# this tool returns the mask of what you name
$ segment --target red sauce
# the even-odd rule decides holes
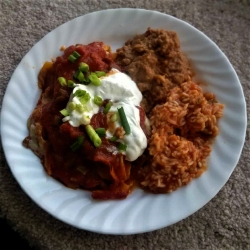
[[[82,45],[71,46],[64,51],[64,55],[56,58],[52,66],[43,77],[42,95],[38,103],[40,110],[40,115],[36,117],[37,121],[41,123],[43,130],[43,139],[48,142],[45,155],[42,160],[46,169],[49,174],[71,188],[83,188],[93,190],[93,197],[99,199],[124,198],[129,194],[131,185],[130,174],[130,170],[131,166],[130,162],[125,161],[124,156],[117,151],[116,142],[112,142],[102,137],[102,145],[96,149],[86,134],[84,126],[76,127],[71,126],[68,122],[62,123],[62,116],[59,111],[65,108],[71,93],[72,89],[65,87],[61,87],[58,81],[58,77],[63,77],[67,80],[73,80],[73,75],[77,70],[80,62],[84,62],[88,64],[91,71],[103,71],[107,72],[115,65],[110,55],[104,50],[102,42],[95,42],[86,46]],[[102,112],[103,108],[101,108],[99,113],[93,116],[90,124],[95,128],[102,127],[107,128],[107,116]],[[77,139],[80,136],[84,136],[84,141],[80,148],[74,152],[69,148]],[[68,57],[76,50],[81,56],[75,63],[69,62]],[[143,110],[139,107],[142,128],[144,129],[145,115]]]

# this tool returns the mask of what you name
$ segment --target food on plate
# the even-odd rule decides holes
[[[147,120],[144,112],[140,105],[142,96],[135,83],[130,77],[120,71],[118,66],[114,62],[109,47],[100,42],[95,42],[88,45],[79,45],[67,47],[62,56],[57,57],[54,62],[45,62],[39,74],[39,86],[42,91],[39,101],[28,121],[29,136],[25,138],[23,144],[27,147],[32,149],[41,160],[47,173],[71,188],[83,188],[91,190],[93,198],[100,199],[125,198],[129,193],[133,184],[131,176],[131,162],[138,158],[144,151],[147,145]]]
[[[170,89],[188,80],[191,75],[192,78],[193,74],[190,64],[188,60],[181,50],[179,40],[175,31],[167,31],[159,29],[149,29],[143,34],[137,35],[132,39],[127,41],[123,47],[117,50],[116,61],[127,74],[137,83],[138,87],[143,94],[143,99],[142,104],[146,112],[150,112],[155,105],[165,102]]]
[[[142,103],[150,120],[151,128],[151,136],[149,139],[147,159],[144,162],[138,172],[138,177],[141,187],[145,188],[155,193],[164,193],[171,192],[188,183],[194,178],[198,177],[207,169],[206,158],[210,154],[212,141],[218,134],[218,129],[217,120],[223,116],[223,105],[217,102],[214,94],[210,93],[203,93],[200,87],[192,81],[193,74],[190,64],[187,59],[181,51],[179,41],[176,33],[172,31],[167,31],[160,29],[149,29],[144,34],[138,35],[126,42],[124,46],[117,51],[116,62],[137,84],[143,95],[143,99]]]
[[[152,111],[150,118],[152,129],[152,134],[149,145],[149,154],[151,157],[141,170],[140,173],[142,180],[141,185],[148,188],[154,192],[161,193],[170,192],[190,182],[193,178],[197,178],[207,169],[206,160],[211,151],[211,146],[212,140],[218,133],[217,121],[222,115],[223,106],[216,102],[215,96],[210,93],[203,94],[201,88],[190,80],[177,87],[173,88],[168,95],[166,103],[156,106]]]
[[[203,93],[200,87],[192,81],[193,73],[189,61],[181,51],[178,37],[175,32],[158,29],[154,30],[149,28],[144,34],[138,35],[126,42],[124,46],[117,51],[116,62],[137,84],[143,95],[143,99],[142,104],[150,120],[151,128],[151,137],[149,138],[147,160],[145,160],[138,172],[138,177],[140,186],[156,193],[165,193],[170,192],[188,183],[194,178],[198,177],[207,169],[206,160],[211,151],[212,139],[218,135],[218,129],[217,122],[223,113],[223,105],[217,102],[214,94],[210,93]]]
[[[29,135],[23,140],[23,145],[32,150],[40,159],[47,173],[67,186],[74,189],[79,188],[90,190],[94,199],[117,199],[126,198],[136,185],[155,193],[165,193],[170,192],[186,184],[203,173],[206,169],[206,159],[210,152],[212,140],[218,133],[217,121],[222,115],[224,105],[217,103],[214,93],[203,93],[200,87],[192,81],[193,73],[189,62],[180,49],[179,39],[174,31],[154,30],[149,28],[144,34],[138,35],[126,42],[124,46],[112,54],[110,47],[100,42],[95,42],[85,45],[79,44],[65,48],[62,56],[57,57],[55,61],[45,63],[41,69],[38,78],[38,85],[42,92],[37,105],[28,120]]]

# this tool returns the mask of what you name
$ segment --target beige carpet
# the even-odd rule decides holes
[[[101,235],[77,229],[67,225],[57,220],[38,207],[21,189],[11,174],[10,170],[6,163],[2,149],[0,155],[1,159],[0,172],[0,216],[8,219],[12,224],[14,229],[29,241],[30,245],[34,246],[39,249],[170,249],[250,249],[250,201],[249,197],[250,191],[250,131],[248,130],[245,144],[240,161],[229,180],[219,193],[210,202],[197,212],[181,222],[166,228],[149,233],[129,236],[119,236]],[[0,97],[2,101],[6,86],[14,70],[22,58],[38,40],[59,25],[81,15],[97,10],[122,7],[141,8],[156,10],[169,14],[188,22],[203,32],[215,42],[227,56],[237,72],[243,87],[249,112],[250,78],[250,0],[244,0],[133,0],[114,0],[102,1],[94,0],[72,1],[68,0],[44,1],[25,0],[21,1],[8,1],[0,0]]]

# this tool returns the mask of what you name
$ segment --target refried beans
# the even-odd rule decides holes
[[[168,31],[161,29],[153,29],[149,28],[144,34],[137,35],[132,39],[127,41],[123,47],[117,50],[116,62],[137,84],[144,97],[142,105],[148,114],[156,104],[160,104],[165,102],[169,90],[176,86],[177,86],[188,80],[188,76],[192,76],[192,71],[188,60],[181,51],[180,44],[177,34],[173,31]]]

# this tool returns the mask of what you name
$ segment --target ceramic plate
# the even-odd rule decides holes
[[[62,221],[78,228],[101,233],[112,234],[132,234],[146,232],[166,227],[187,217],[195,212],[211,200],[223,186],[229,178],[239,159],[244,142],[246,126],[246,106],[241,85],[235,71],[226,57],[218,47],[205,35],[187,23],[168,15],[153,11],[134,9],[114,9],[92,13],[79,17],[60,26],[48,34],[36,44],[25,56],[16,69],[7,87],[3,102],[1,116],[1,129],[2,143],[7,161],[14,176],[22,188],[34,202],[53,216]],[[34,108],[40,94],[37,85],[37,75],[44,62],[63,54],[59,49],[63,45],[67,46],[79,43],[87,44],[93,41],[101,41],[110,45],[113,51],[122,46],[126,40],[137,34],[145,32],[148,27],[155,28],[162,28],[176,31],[179,37],[182,50],[192,62],[197,78],[207,84],[203,89],[215,93],[219,102],[225,104],[224,116],[219,123],[220,133],[213,145],[213,150],[208,160],[208,171],[188,185],[170,194],[156,195],[147,193],[137,188],[127,199],[119,201],[93,201],[89,192],[81,190],[71,190],[47,175],[44,170],[38,158],[29,150],[22,146],[22,141],[27,135],[26,121]]]

